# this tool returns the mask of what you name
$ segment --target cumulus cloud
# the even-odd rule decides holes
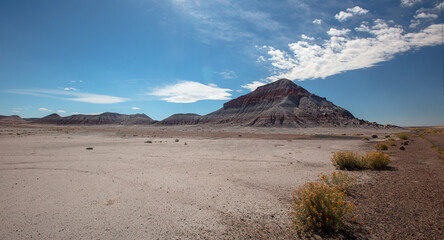
[[[309,37],[304,34],[302,34],[301,37],[302,39],[311,40],[311,41],[315,39],[313,37]]]
[[[417,3],[419,3],[423,1],[421,0],[401,0],[401,6],[406,7],[410,7],[416,4]]]
[[[19,89],[17,90],[7,90],[6,92],[12,93],[44,97],[54,98],[64,100],[81,102],[99,104],[107,104],[118,103],[128,101],[128,99],[114,96],[97,94],[78,92],[68,91],[62,90],[40,89]]]
[[[192,103],[196,102],[200,100],[226,100],[230,99],[231,94],[228,92],[233,91],[230,89],[220,88],[216,86],[205,85],[198,82],[190,81],[180,81],[179,83],[171,85],[166,86],[162,88],[157,89],[152,92],[147,94],[148,95],[160,96],[162,100],[169,102],[176,103]]]
[[[44,112],[50,112],[52,111],[46,108],[41,107],[41,108],[38,109],[39,111]]]
[[[371,36],[362,37],[350,34],[350,30],[346,29],[341,30],[331,29],[327,33],[331,36],[320,44],[314,44],[304,41],[300,41],[289,44],[289,51],[284,51],[268,46],[268,52],[269,56],[268,60],[274,69],[274,75],[268,78],[270,80],[276,80],[282,78],[286,78],[294,80],[303,80],[308,79],[323,78],[347,71],[352,70],[372,67],[381,62],[390,60],[397,54],[427,46],[433,46],[442,44],[442,32],[443,24],[433,24],[419,31],[406,33],[401,26],[397,25],[392,26],[382,20],[378,19],[373,22],[372,26],[368,26],[364,23],[359,27],[359,31],[364,32]],[[259,84],[256,82],[251,85],[244,85],[251,88],[255,84]]]
[[[346,35],[352,30],[348,29],[343,29],[339,30],[334,28],[330,28],[329,32],[328,30],[327,33],[328,35],[333,36],[339,36]]]
[[[314,19],[313,22],[315,24],[320,24],[318,25],[322,24],[322,19]]]
[[[358,6],[356,6],[352,8],[347,8],[346,11],[341,11],[337,14],[335,16],[336,19],[341,22],[345,21],[349,18],[355,15],[362,15],[368,13],[369,11]]]
[[[423,18],[421,19],[430,18],[438,18],[438,15],[436,14],[422,12],[414,16],[414,18],[419,18],[417,19]]]
[[[131,107],[132,110],[139,110],[141,108],[137,107]]]

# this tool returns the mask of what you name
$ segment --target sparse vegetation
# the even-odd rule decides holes
[[[353,186],[354,178],[354,177],[349,175],[345,172],[332,172],[330,176],[322,174],[320,176],[321,181],[325,183],[327,186],[332,187],[339,187],[343,192],[344,190],[347,194],[348,193],[350,188]]]
[[[175,139],[175,142],[179,142],[179,139]]]
[[[361,138],[363,139],[361,140],[364,140],[369,141],[370,139],[370,138],[365,136]]]
[[[337,231],[343,229],[348,219],[351,218],[354,211],[354,205],[346,200],[347,195],[340,187],[336,186],[329,187],[325,182],[310,182],[305,184],[292,193],[292,204],[290,208],[290,212],[293,217],[293,222],[297,231],[318,231],[322,230],[327,231]]]
[[[93,150],[93,147],[87,147],[86,150]]]
[[[345,170],[358,170],[367,169],[380,170],[386,168],[391,161],[388,155],[380,152],[373,152],[369,153],[364,156],[360,156],[358,153],[350,152],[340,152],[333,153],[331,160],[336,169]]]
[[[390,162],[391,162],[390,157],[386,154],[379,152],[370,152],[372,153],[368,153],[363,157],[366,167],[375,170],[380,170],[385,169]]]
[[[150,140],[148,140],[143,143],[152,143],[152,141]]]
[[[383,143],[378,143],[374,146],[377,151],[384,151],[388,150],[388,148],[387,144]]]
[[[404,133],[401,133],[396,135],[399,139],[403,140],[407,140],[408,139],[408,135]]]
[[[389,141],[391,140],[387,141],[387,145],[390,146],[396,146],[397,145],[395,141]]]
[[[334,153],[331,159],[332,162],[334,166],[338,169],[343,170],[348,170],[361,169],[365,168],[363,163],[362,158],[358,153],[350,152],[344,152],[340,151],[335,153]]]

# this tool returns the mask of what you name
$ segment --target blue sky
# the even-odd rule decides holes
[[[27,117],[40,117],[56,112],[63,116],[79,113],[90,114],[105,112],[144,113],[158,121],[175,113],[189,113],[207,114],[220,108],[224,102],[249,92],[258,86],[283,78],[289,78],[313,93],[322,96],[353,113],[356,117],[385,124],[410,125],[444,125],[443,20],[443,1],[411,0],[335,1],[303,0],[253,1],[216,0],[212,1],[194,0],[94,0],[37,1],[27,0],[11,1],[0,0],[0,114]]]

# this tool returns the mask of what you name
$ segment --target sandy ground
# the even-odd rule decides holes
[[[294,237],[288,212],[291,192],[305,182],[316,180],[319,173],[335,170],[330,162],[331,153],[340,150],[364,150],[366,144],[360,137],[308,138],[300,135],[306,133],[264,132],[259,136],[243,131],[231,131],[228,135],[194,134],[206,130],[195,130],[185,134],[182,128],[160,133],[156,130],[118,127],[109,129],[44,127],[23,127],[0,127],[0,239],[206,239],[243,239],[247,238],[286,239]],[[284,134],[283,139],[275,139],[269,134]],[[358,135],[359,131],[348,131],[348,134]],[[220,134],[226,130],[217,130]],[[340,131],[334,135],[344,134]]]

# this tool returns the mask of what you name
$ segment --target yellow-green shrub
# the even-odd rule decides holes
[[[354,209],[354,205],[350,203],[346,200],[346,193],[336,186],[332,187],[327,186],[325,183],[317,182],[308,182],[292,193],[292,204],[290,208],[290,212],[294,218],[293,220],[296,230],[303,231],[332,230],[337,231],[343,229],[347,220],[353,213]]]
[[[396,142],[395,141],[389,140],[388,142],[387,140],[387,145],[390,146],[396,146]]]
[[[367,153],[363,158],[365,162],[366,167],[372,169],[376,170],[380,170],[386,168],[387,166],[391,161],[389,156],[380,152],[370,152],[372,153]]]
[[[365,167],[362,160],[361,156],[357,153],[351,152],[345,152],[339,151],[335,153],[332,155],[331,160],[334,166],[338,169],[342,170],[346,170],[361,169]]]
[[[408,135],[403,133],[398,134],[396,136],[402,140],[407,140],[408,139]]]
[[[326,175],[322,174],[319,176],[322,182],[324,182],[327,186],[332,187],[337,187],[344,191],[348,194],[350,187],[352,187],[353,186],[354,178],[353,176],[349,176],[346,172],[332,172],[331,175]]]
[[[384,143],[378,143],[374,146],[377,151],[383,151],[388,150],[388,146]]]

